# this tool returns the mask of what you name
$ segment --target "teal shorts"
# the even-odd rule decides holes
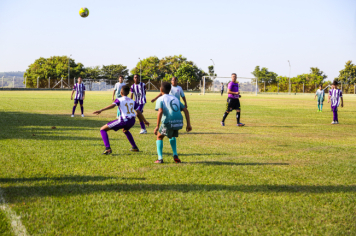
[[[167,129],[162,123],[159,129],[159,133],[163,135],[168,137],[170,139],[173,137],[178,137],[179,133],[178,131],[180,130]]]
[[[323,104],[324,98],[322,97],[318,97],[318,104]]]

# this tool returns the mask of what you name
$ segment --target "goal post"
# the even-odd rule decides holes
[[[231,82],[231,77],[209,76],[203,76],[202,79],[201,93],[204,95],[208,92],[220,92],[221,90],[221,84],[222,82],[224,86],[224,90],[226,93],[227,89],[228,83]],[[239,84],[239,88],[240,92],[244,93],[248,93],[255,94],[257,97],[258,91],[258,82],[257,78],[237,77],[237,81]]]

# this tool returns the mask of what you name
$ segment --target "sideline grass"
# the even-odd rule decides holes
[[[151,124],[147,135],[138,135],[140,128],[137,121],[132,133],[141,151],[137,154],[129,152],[130,146],[123,132],[108,132],[114,155],[108,156],[99,155],[104,149],[99,130],[101,126],[114,118],[116,110],[104,112],[100,117],[89,115],[93,111],[110,104],[111,92],[87,92],[85,103],[85,118],[79,117],[79,106],[75,119],[69,116],[72,106],[69,92],[29,92],[2,91],[0,96],[0,186],[4,192],[6,200],[21,219],[29,234],[60,235],[156,235],[166,234],[189,235],[267,234],[272,235],[299,234],[310,235],[356,235],[356,118],[356,96],[345,96],[345,108],[340,108],[340,125],[330,126],[332,115],[328,104],[324,104],[324,112],[319,114],[313,96],[254,96],[244,95],[241,100],[242,108],[242,121],[247,127],[236,127],[235,113],[228,115],[225,127],[219,126],[227,99],[216,94],[201,96],[197,94],[187,95],[188,106],[192,119],[193,132],[189,133],[181,132],[177,142],[182,164],[174,164],[168,140],[164,140],[164,165],[155,165],[156,149],[153,131],[156,120],[154,104],[148,102],[143,113]],[[157,94],[149,93],[148,100]],[[0,222],[4,218],[1,211]]]

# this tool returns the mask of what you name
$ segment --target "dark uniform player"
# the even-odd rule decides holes
[[[231,77],[233,79],[232,80],[228,85],[227,94],[228,92],[228,97],[226,107],[226,111],[224,114],[223,119],[221,123],[222,126],[225,126],[224,122],[229,113],[233,110],[235,110],[237,111],[236,115],[237,121],[237,126],[243,126],[246,124],[240,123],[240,121],[241,111],[239,98],[241,97],[239,94],[239,86],[236,82],[237,77],[235,73],[233,73]]]

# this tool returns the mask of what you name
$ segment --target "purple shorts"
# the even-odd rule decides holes
[[[82,104],[83,106],[83,100],[78,99],[74,99],[74,104],[78,104],[78,100],[81,106]]]
[[[117,131],[121,129],[129,130],[130,128],[134,126],[135,122],[135,118],[129,118],[131,119],[127,119],[127,121],[121,120],[122,121],[116,120],[112,121],[108,123],[107,124],[109,128],[115,131]]]
[[[142,113],[143,113],[143,109],[145,105],[146,104],[141,104],[139,105],[137,110],[138,110]]]

